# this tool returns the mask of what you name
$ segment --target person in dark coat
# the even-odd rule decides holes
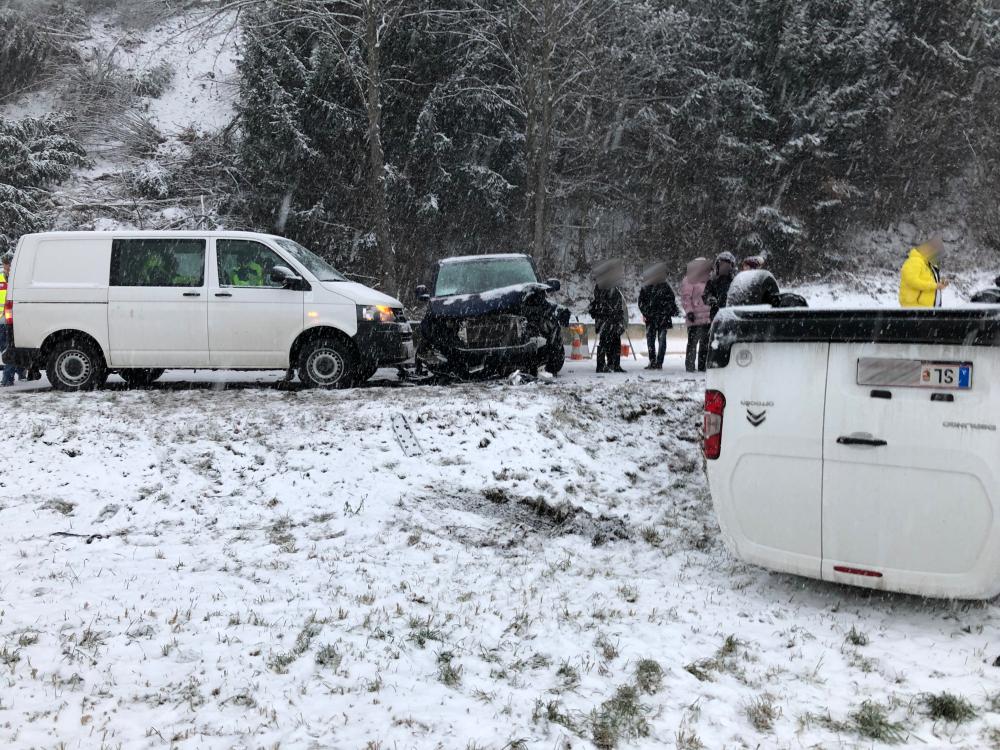
[[[715,261],[712,275],[706,285],[703,297],[704,301],[710,306],[710,314],[713,321],[720,309],[726,306],[729,288],[735,275],[737,264],[736,257],[730,252],[723,252],[718,255]]]
[[[643,286],[639,295],[638,306],[645,323],[649,363],[646,368],[652,370],[662,369],[666,348],[667,334],[672,325],[672,319],[679,311],[675,295],[666,278],[667,272],[666,265],[661,263],[648,269],[643,275]]]
[[[597,356],[597,373],[626,372],[621,366],[621,337],[627,326],[628,315],[624,295],[620,288],[623,274],[620,261],[609,261],[598,265],[594,274],[597,282],[589,309],[590,314],[594,320],[598,337]]]

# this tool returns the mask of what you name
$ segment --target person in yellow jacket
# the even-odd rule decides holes
[[[900,274],[899,302],[902,307],[932,308],[941,306],[942,291],[948,287],[950,282],[941,277],[939,261],[944,249],[943,241],[938,235],[927,242],[911,250],[907,259],[902,266]]]

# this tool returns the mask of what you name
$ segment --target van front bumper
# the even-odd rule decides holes
[[[386,323],[366,321],[360,321],[354,339],[363,360],[381,367],[405,362],[414,358],[414,346],[412,330],[409,322],[398,322]]]

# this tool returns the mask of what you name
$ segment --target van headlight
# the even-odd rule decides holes
[[[391,307],[383,305],[359,305],[357,308],[359,321],[376,322],[386,323],[395,321],[395,314]]]

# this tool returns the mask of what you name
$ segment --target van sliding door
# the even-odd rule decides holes
[[[208,313],[206,297],[206,239],[179,238],[122,238],[113,240],[108,301],[108,325],[111,367],[203,367],[209,364],[208,339]]]

